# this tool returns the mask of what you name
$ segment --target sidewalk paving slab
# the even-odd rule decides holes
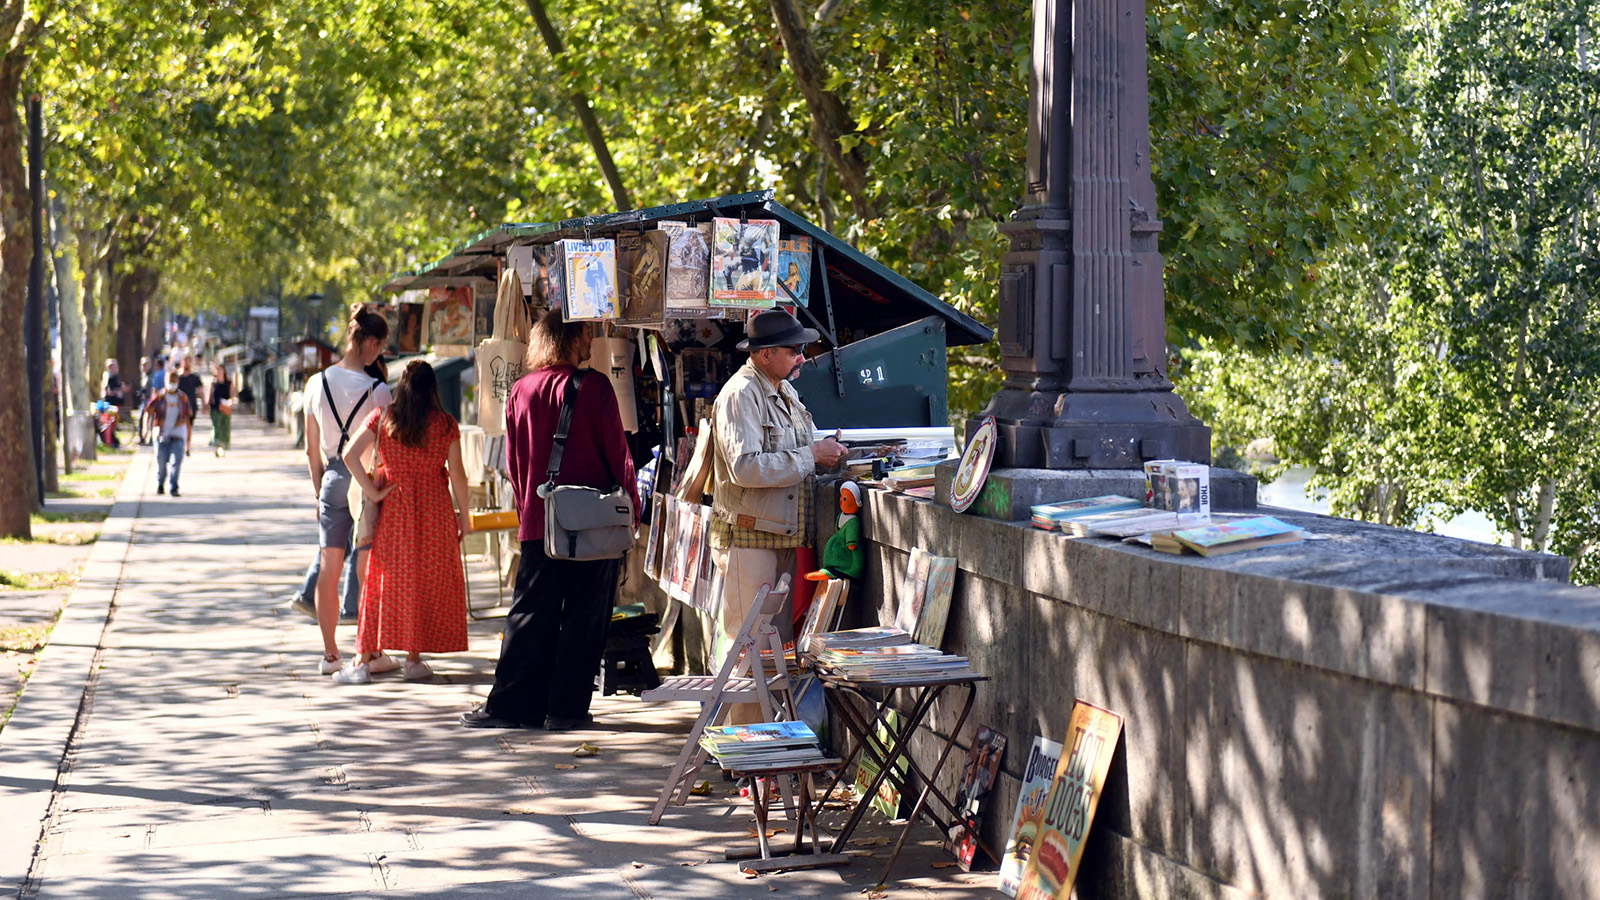
[[[753,841],[753,818],[720,775],[708,767],[715,794],[670,810],[658,827],[645,819],[696,711],[690,704],[644,704],[632,697],[596,698],[597,731],[471,730],[455,721],[491,687],[500,626],[494,619],[469,624],[469,651],[430,658],[436,677],[420,684],[381,675],[368,685],[340,685],[315,673],[321,643],[313,623],[281,606],[315,551],[314,500],[301,453],[288,449],[285,435],[241,415],[229,457],[196,454],[184,464],[181,498],[154,495],[153,458],[146,447],[135,456],[56,632],[0,743],[0,896],[160,900],[323,897],[595,898],[738,900],[771,895],[855,898],[876,879],[888,852],[889,825],[870,816],[859,836],[871,841],[854,866],[748,878],[722,852]],[[945,858],[932,829],[918,827],[897,868],[891,897],[993,897],[993,874],[931,868]],[[481,559],[471,566],[475,597],[494,597],[493,575]],[[602,748],[597,758],[575,759],[571,751],[584,740]],[[355,627],[339,626],[340,644],[350,654]],[[823,818],[837,825],[844,813],[830,810]]]

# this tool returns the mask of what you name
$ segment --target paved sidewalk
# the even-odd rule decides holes
[[[595,699],[603,731],[575,733],[464,730],[455,719],[488,691],[499,642],[495,620],[472,624],[470,652],[430,658],[436,678],[416,685],[387,674],[368,686],[342,686],[316,674],[320,643],[310,622],[280,606],[315,549],[313,497],[302,453],[291,451],[284,433],[239,415],[231,455],[218,459],[201,444],[184,464],[180,499],[154,494],[154,456],[144,447],[135,459],[76,589],[0,744],[0,896],[30,898],[274,898],[278,897],[649,898],[857,897],[876,881],[889,849],[882,824],[861,831],[866,856],[850,867],[747,878],[721,854],[753,833],[750,817],[714,775],[718,797],[693,800],[652,828],[645,818],[693,716],[690,706],[645,704],[631,697]],[[895,871],[888,897],[997,898],[992,875],[944,868],[933,829],[919,827]],[[575,759],[571,752],[581,739],[602,747],[597,759]],[[474,591],[479,602],[495,593],[482,563]],[[340,627],[341,644],[351,653],[354,628]]]

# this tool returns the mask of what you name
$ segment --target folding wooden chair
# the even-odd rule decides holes
[[[790,677],[779,632],[772,623],[790,589],[790,575],[781,575],[776,588],[761,586],[738,635],[716,675],[673,676],[665,679],[660,687],[642,692],[642,701],[693,701],[702,703],[702,709],[661,792],[648,820],[651,825],[658,824],[669,803],[683,804],[707,753],[699,744],[700,737],[727,703],[758,703],[764,721],[794,720],[795,714],[790,695]],[[780,782],[786,809],[792,809],[792,799],[788,797],[787,785]],[[763,652],[771,653],[771,671],[762,659]]]

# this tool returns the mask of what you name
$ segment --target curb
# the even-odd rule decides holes
[[[58,789],[70,772],[70,748],[92,708],[92,689],[104,633],[108,628],[153,458],[140,446],[129,462],[121,486],[76,584],[0,737],[0,816],[0,892],[24,891],[36,856],[46,838]]]

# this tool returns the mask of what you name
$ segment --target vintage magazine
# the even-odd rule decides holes
[[[617,235],[617,265],[621,284],[622,306],[617,324],[642,327],[663,328],[665,324],[665,296],[666,256],[669,239],[666,231],[652,230],[643,232],[628,232]]]
[[[711,223],[697,224],[673,220],[664,220],[657,223],[657,228],[668,236],[665,306],[667,318],[721,318],[724,314],[722,310],[712,308],[709,302],[711,253]]]
[[[469,345],[473,343],[474,321],[476,312],[475,291],[471,285],[454,285],[429,288],[425,343],[435,345]]]
[[[742,220],[718,217],[713,219],[710,304],[714,306],[762,309],[775,307],[777,296],[777,248],[779,237],[779,224],[777,220]]]
[[[811,238],[804,236],[797,236],[778,240],[778,278],[781,285],[777,299],[779,303],[796,303],[809,306],[812,265]]]
[[[616,242],[610,238],[596,238],[588,241],[572,240],[560,241],[566,296],[562,308],[564,321],[608,320],[616,318],[618,311],[618,283],[616,259]]]
[[[998,880],[998,888],[1008,896],[1015,896],[1023,869],[1035,844],[1046,801],[1063,748],[1061,743],[1041,736],[1036,736],[1025,768],[1010,832],[1002,856]]]
[[[562,248],[560,243],[550,243],[536,246],[534,255],[538,273],[533,294],[537,305],[541,305],[547,309],[562,309],[566,294],[565,287],[564,264],[562,257]]]
[[[656,492],[650,497],[651,511],[646,549],[643,565],[646,576],[654,580],[660,581],[661,565],[661,550],[665,525],[667,496],[665,492]]]
[[[1087,836],[1122,728],[1122,718],[1116,714],[1079,700],[1075,703],[1069,722],[1065,751],[1054,776],[1036,841],[1022,874],[1016,897],[1020,900],[1068,900],[1079,869]]]
[[[980,726],[974,739],[957,791],[956,799],[958,815],[956,823],[951,827],[946,846],[956,858],[963,871],[970,871],[975,858],[983,818],[987,811],[988,798],[997,778],[1006,743],[1005,736],[986,726]]]

